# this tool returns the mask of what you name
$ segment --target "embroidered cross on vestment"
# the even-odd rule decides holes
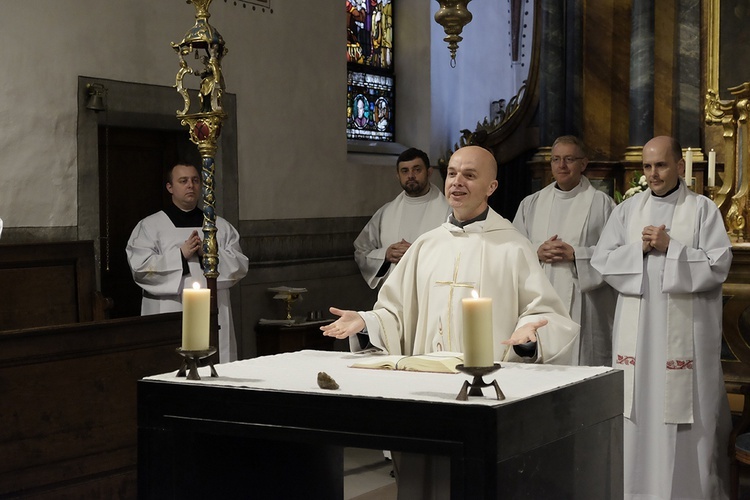
[[[436,281],[436,285],[449,286],[448,309],[448,330],[446,350],[452,351],[451,342],[452,312],[453,310],[453,296],[455,288],[468,288],[475,289],[475,282],[458,282],[457,278],[460,262],[460,253],[456,258],[454,265],[453,276],[452,281]],[[442,337],[442,330],[440,333]]]

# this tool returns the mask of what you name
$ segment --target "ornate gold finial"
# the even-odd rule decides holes
[[[223,57],[227,52],[222,36],[207,20],[210,15],[207,10],[212,0],[186,0],[196,7],[196,20],[194,25],[186,34],[181,42],[171,44],[178,56],[180,66],[175,78],[175,87],[184,100],[184,108],[176,112],[181,124],[188,127],[191,141],[197,146],[202,158],[203,210],[204,214],[203,267],[206,278],[215,280],[218,276],[218,248],[215,236],[216,226],[214,183],[215,162],[214,157],[217,151],[222,121],[227,117],[222,108],[222,97],[224,90],[224,80],[221,65]],[[197,90],[200,105],[198,110],[190,113],[191,101],[189,91],[184,84],[184,78],[190,75],[199,77],[200,81]],[[192,54],[199,63],[195,68],[189,66],[185,56]]]
[[[191,3],[195,6],[196,10],[196,18],[202,18],[206,19],[211,16],[208,12],[208,9],[212,1],[213,0],[186,0],[186,3],[191,4]]]
[[[440,9],[436,13],[434,17],[436,22],[442,26],[447,36],[443,39],[448,45],[451,55],[451,67],[455,67],[456,63],[456,53],[459,42],[463,40],[460,35],[464,26],[468,24],[473,18],[472,14],[468,10],[468,3],[472,0],[437,0],[440,5]]]
[[[178,53],[180,68],[177,73],[174,86],[183,98],[184,102],[184,109],[177,112],[178,116],[184,116],[189,113],[191,102],[190,97],[183,80],[186,75],[194,75],[201,78],[199,90],[200,108],[199,113],[223,112],[221,102],[224,90],[224,80],[221,65],[222,60],[228,51],[225,46],[224,40],[220,34],[206,19],[211,15],[206,11],[212,0],[187,0],[187,3],[193,3],[196,8],[196,23],[186,34],[180,43],[171,43],[172,47]],[[195,59],[200,61],[202,68],[193,69],[184,58],[191,53],[195,53]]]

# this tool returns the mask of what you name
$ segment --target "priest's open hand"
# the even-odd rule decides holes
[[[527,323],[520,327],[512,334],[510,338],[502,342],[502,344],[511,345],[519,345],[537,341],[537,330],[548,323],[548,319],[542,319],[538,321]]]
[[[333,314],[340,317],[335,321],[328,325],[321,326],[320,328],[325,336],[330,336],[339,339],[344,339],[356,334],[362,332],[365,327],[365,323],[361,316],[356,311],[344,310],[338,309],[330,306],[329,311]]]

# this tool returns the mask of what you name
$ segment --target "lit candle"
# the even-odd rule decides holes
[[[711,187],[715,186],[715,182],[716,154],[713,148],[708,154],[708,186]]]
[[[688,186],[692,186],[692,175],[693,157],[693,153],[690,147],[686,151],[685,166],[685,181]]]
[[[186,288],[183,291],[182,301],[183,307],[182,342],[182,349],[188,351],[199,351],[209,349],[210,301],[210,289],[201,289],[199,283],[195,282],[192,289]]]
[[[462,299],[463,327],[464,367],[486,367],[494,365],[493,335],[492,322],[492,298],[479,298],[476,291],[472,291],[473,298]]]

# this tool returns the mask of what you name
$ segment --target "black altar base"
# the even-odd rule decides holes
[[[326,394],[215,386],[146,379],[138,382],[139,433],[138,476],[140,499],[241,498],[265,499],[288,498],[318,498],[327,500],[343,498],[343,447],[399,450],[448,456],[451,462],[451,499],[492,499],[497,498],[620,499],[623,493],[622,464],[622,371],[611,371],[532,397],[489,405],[432,402],[344,395],[331,392]]]

